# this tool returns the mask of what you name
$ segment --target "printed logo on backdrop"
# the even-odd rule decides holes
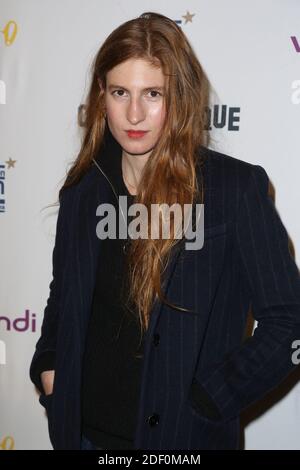
[[[11,46],[14,42],[16,38],[18,27],[16,22],[12,20],[8,21],[2,30],[0,30],[0,33],[2,33],[4,40],[4,45],[7,46]],[[0,104],[6,104],[6,85],[4,81],[0,79]]]
[[[193,23],[192,22],[192,20],[195,15],[196,14],[192,14],[187,10],[185,15],[182,15],[182,19],[183,17],[185,21],[184,24],[185,24],[189,22]],[[182,23],[182,20],[174,20],[180,27]]]
[[[29,309],[25,309],[24,315],[19,316],[15,318],[11,318],[7,316],[0,316],[0,334],[4,331],[9,332],[22,333],[27,332],[36,333],[36,313],[31,313]],[[0,365],[6,365],[7,363],[6,347],[6,343],[2,340],[0,340]]]
[[[5,212],[5,165],[2,163],[0,163],[0,212]]]
[[[300,53],[300,41],[296,36],[292,36],[290,37],[295,50],[298,53]]]
[[[1,440],[0,441],[0,450],[14,450],[15,448],[15,442],[13,437],[11,436],[6,436]]]
[[[0,31],[3,37],[5,46],[11,46],[14,42],[16,38],[18,30],[18,27],[16,22],[12,20],[9,20]],[[4,163],[0,162],[0,213],[5,211],[5,167]],[[5,81],[0,79],[0,104],[6,105],[6,85]],[[15,161],[10,158],[7,162],[9,168],[14,166]]]
[[[0,32],[3,34],[4,39],[4,43],[7,47],[8,46],[12,45],[16,38],[18,27],[16,22],[12,20],[10,20],[4,27]]]
[[[187,10],[185,15],[180,16],[183,18],[184,18],[185,22],[184,24],[191,22],[192,24],[192,19],[195,15],[196,14],[192,14]],[[182,20],[178,20],[180,19],[176,20],[173,20],[176,24],[180,26],[182,24]],[[146,13],[140,16],[143,18],[148,18],[149,16],[150,15]]]
[[[291,100],[292,104],[299,105],[300,103],[300,79],[297,79],[292,82],[291,86],[292,90],[294,90],[291,95]],[[293,46],[294,49],[296,53],[300,53],[300,39],[299,39],[295,36],[291,36],[290,38],[292,42]]]
[[[212,128],[217,129],[226,129],[229,131],[239,131],[240,115],[240,107],[231,107],[231,106],[215,104],[212,108],[210,107],[206,108],[206,130],[212,130]]]
[[[6,170],[5,164],[4,163],[0,163],[0,214],[1,212],[5,212],[6,208],[5,194],[6,174],[5,170]],[[14,168],[16,161],[11,158],[5,162],[7,165],[7,169]]]
[[[206,117],[205,130],[220,129],[226,129],[229,131],[239,131],[240,127],[240,118],[241,108],[225,105],[216,104],[211,107],[206,107],[205,111]],[[80,127],[85,127],[85,115],[86,105],[82,104],[78,108],[77,122]]]
[[[0,331],[12,331],[21,333],[26,332],[31,332],[36,333],[36,313],[31,313],[29,309],[26,309],[24,314],[16,318],[11,318],[7,316],[0,316]]]

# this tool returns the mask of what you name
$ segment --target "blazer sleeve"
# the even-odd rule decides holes
[[[257,325],[252,336],[245,341],[222,361],[203,370],[196,370],[190,390],[190,398],[194,407],[207,418],[214,420],[235,418],[246,407],[262,397],[281,382],[296,366],[292,360],[293,342],[300,339],[300,280],[298,268],[288,248],[288,235],[271,198],[268,193],[269,178],[264,168],[258,165],[252,165],[251,175],[241,201],[235,226],[236,245],[240,273],[252,301],[252,309]]]
[[[56,226],[56,231],[54,247],[52,253],[52,279],[49,286],[49,294],[44,312],[40,338],[36,344],[35,350],[30,367],[30,379],[43,394],[43,389],[40,377],[42,370],[50,370],[55,368],[55,360],[56,342],[59,319],[60,304],[63,287],[64,271],[66,266],[69,231],[69,225],[71,205],[70,201],[71,193],[70,188],[66,188],[60,193],[59,202],[60,202]]]

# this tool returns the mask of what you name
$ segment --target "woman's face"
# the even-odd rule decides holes
[[[107,74],[106,79],[106,90],[104,90],[106,114],[107,114],[107,121],[111,132],[122,148],[127,154],[149,156],[153,148],[156,144],[162,130],[165,118],[165,79],[161,68],[155,68],[146,61],[142,59],[129,59],[110,70]],[[128,135],[127,130],[148,131],[141,137],[135,138]]]

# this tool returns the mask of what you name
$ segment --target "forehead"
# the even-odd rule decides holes
[[[151,86],[153,85],[160,86],[164,85],[165,81],[165,77],[162,69],[160,65],[154,66],[144,59],[129,59],[119,64],[109,71],[106,78],[107,84],[116,83],[120,85],[120,79],[125,87],[127,83],[127,85],[136,86]]]

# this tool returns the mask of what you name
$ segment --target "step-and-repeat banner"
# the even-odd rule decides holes
[[[84,102],[89,83],[91,63],[102,42],[118,25],[147,11],[156,11],[169,17],[178,23],[192,44],[210,80],[212,89],[209,111],[211,147],[240,159],[263,166],[268,173],[275,191],[276,206],[288,231],[296,262],[300,251],[299,184],[300,64],[300,2],[296,0],[254,0],[242,2],[238,0],[200,0],[178,1],[112,0],[0,0],[0,241],[1,245],[0,324],[0,449],[50,449],[45,412],[38,401],[38,396],[29,378],[29,366],[39,334],[51,278],[52,257],[58,207],[45,207],[55,202],[67,169],[79,150],[80,140],[78,112]],[[269,399],[273,405],[262,403],[244,418],[244,449],[300,449],[300,384],[295,380],[290,380]]]

